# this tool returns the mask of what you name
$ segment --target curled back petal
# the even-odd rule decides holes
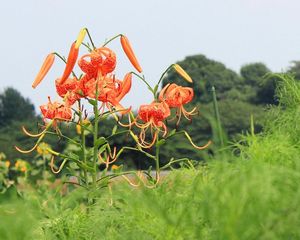
[[[43,133],[40,137],[36,143],[31,149],[27,150],[23,150],[16,146],[15,147],[16,150],[22,153],[26,154],[31,152],[34,151],[45,135],[45,133]]]
[[[185,130],[184,133],[187,138],[193,147],[199,150],[202,150],[208,147],[212,142],[210,139],[206,144],[202,146],[198,146],[194,144],[191,138],[187,132]]]
[[[32,137],[36,138],[34,137],[39,137],[43,134],[44,134],[47,129],[46,129],[43,131],[37,134],[35,134],[29,133],[25,127],[26,126],[22,126],[22,131],[28,136]]]
[[[133,74],[129,73],[127,74],[126,74],[123,81],[122,86],[121,92],[116,98],[117,101],[121,101],[124,96],[130,91],[132,82],[132,75]]]

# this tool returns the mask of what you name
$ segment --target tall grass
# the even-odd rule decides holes
[[[220,239],[224,240],[247,239],[300,239],[300,152],[299,148],[300,134],[299,118],[300,114],[300,87],[290,75],[276,75],[281,80],[277,92],[280,102],[279,106],[271,108],[268,114],[269,120],[266,124],[264,132],[260,134],[250,133],[243,136],[242,140],[234,145],[234,149],[238,148],[239,156],[235,156],[231,154],[217,156],[212,160],[196,169],[182,169],[174,171],[155,189],[149,189],[145,187],[135,188],[129,187],[124,183],[114,184],[112,195],[104,188],[97,202],[87,213],[86,205],[81,204],[78,197],[85,193],[81,190],[76,190],[71,194],[62,198],[49,192],[46,196],[37,194],[28,196],[23,200],[14,201],[0,206],[0,239],[47,239],[180,239]],[[29,215],[17,209],[28,205]],[[8,215],[9,207],[15,206],[14,215]],[[2,218],[4,211],[8,212]]]

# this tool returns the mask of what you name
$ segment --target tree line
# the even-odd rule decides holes
[[[193,79],[193,86],[185,82],[174,72],[170,72],[163,78],[162,87],[169,83],[175,83],[188,86],[193,87],[195,95],[193,101],[189,106],[191,109],[196,106],[199,110],[199,114],[195,116],[191,121],[184,121],[178,126],[173,122],[167,122],[169,129],[179,129],[184,126],[197,144],[205,143],[210,139],[214,142],[213,146],[207,151],[197,151],[188,144],[185,139],[178,136],[163,146],[161,160],[167,162],[170,156],[176,154],[177,157],[188,157],[195,160],[202,160],[215,152],[220,146],[220,140],[216,132],[216,123],[213,105],[212,88],[214,86],[216,90],[222,128],[227,142],[233,141],[237,139],[239,134],[249,130],[250,126],[250,117],[252,114],[254,121],[255,131],[261,131],[265,116],[264,111],[273,105],[278,104],[275,94],[277,79],[268,75],[271,72],[265,64],[259,62],[247,64],[242,66],[239,73],[229,69],[225,65],[220,62],[212,60],[203,55],[187,56],[183,61],[178,62],[187,72]],[[36,131],[42,126],[43,122],[39,114],[36,114],[34,107],[29,98],[24,98],[20,92],[13,88],[7,87],[0,95],[0,152],[4,152],[9,160],[14,160],[20,158],[31,161],[35,154],[22,155],[14,150],[14,145],[18,145],[24,148],[32,146],[33,142],[25,136],[20,130],[23,125],[32,130]],[[129,167],[147,168],[153,164],[150,160],[134,152],[128,152],[118,161]],[[48,137],[44,140],[52,145],[55,150],[62,151],[67,151],[68,147],[66,142],[61,139]],[[112,139],[111,146],[121,147],[125,141],[127,145],[134,144],[129,137],[124,136],[116,139]],[[300,79],[300,61],[294,61],[287,71],[295,75],[296,79]],[[76,136],[75,126],[62,123],[61,128],[64,133],[72,136]],[[106,126],[113,124],[109,119],[100,123],[99,131],[103,134],[109,135],[111,133],[106,132]],[[91,136],[87,136],[87,144],[92,144]]]

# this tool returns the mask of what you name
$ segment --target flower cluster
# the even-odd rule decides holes
[[[97,100],[102,102],[102,105],[100,109],[108,108],[109,110],[114,109],[122,114],[124,114],[129,111],[123,107],[120,102],[129,91],[131,87],[132,77],[131,73],[126,74],[123,80],[118,80],[113,72],[115,70],[117,61],[116,58],[116,54],[110,49],[104,46],[98,48],[90,49],[89,53],[82,56],[78,59],[78,51],[87,29],[83,29],[80,33],[78,39],[72,45],[66,62],[66,66],[62,76],[55,81],[57,94],[64,100],[61,102],[51,102],[50,97],[48,103],[40,107],[44,119],[49,119],[63,121],[70,121],[72,118],[72,112],[71,108],[73,104],[82,98]],[[60,56],[56,53],[50,53],[46,58],[41,69],[32,85],[34,89],[43,79],[51,67],[54,61],[55,55]],[[127,38],[124,35],[120,35],[122,45],[125,52],[135,67],[141,72],[141,69],[138,63]],[[77,78],[73,71],[76,61],[82,72],[81,77]],[[73,77],[69,77],[72,73]]]
[[[185,110],[184,105],[188,103],[193,99],[194,93],[192,88],[188,87],[183,87],[173,83],[174,84],[167,84],[162,90],[159,95],[158,100],[153,101],[151,104],[145,105],[140,106],[138,113],[137,119],[139,119],[144,123],[135,122],[135,125],[141,129],[140,136],[141,143],[140,145],[144,148],[150,148],[154,144],[159,132],[161,131],[163,132],[162,136],[165,137],[167,133],[167,128],[164,122],[166,121],[171,114],[170,108],[176,108],[177,125],[178,125],[182,114],[184,115],[186,119],[190,120],[192,115],[196,114],[196,108],[190,111]],[[149,127],[152,131],[154,128],[154,134],[151,144],[145,141],[146,132]]]

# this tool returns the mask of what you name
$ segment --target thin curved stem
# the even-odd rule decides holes
[[[171,161],[159,169],[161,170],[165,169],[169,167],[173,164],[178,162],[187,161],[191,161],[187,158],[182,158],[178,159],[172,160]]]
[[[105,43],[101,46],[104,47],[112,41],[117,38],[123,35],[121,34],[119,34],[111,38],[107,41],[105,41]]]
[[[173,64],[169,66],[162,74],[157,84],[159,87],[159,85],[161,82],[166,73],[172,68],[174,64]]]
[[[88,28],[85,28],[86,31],[90,41],[93,48],[94,49],[96,49],[95,45],[93,41],[89,31]]]
[[[155,98],[155,94],[154,90],[145,79],[144,76],[142,77],[138,74],[134,72],[131,72],[131,73],[141,79],[147,86],[154,96]]]
[[[81,147],[82,147],[81,144],[70,138],[62,134],[59,134],[60,137],[62,137],[75,144]],[[45,134],[56,135],[58,135],[57,133],[53,132],[46,131]]]
[[[62,57],[59,53],[55,52],[53,54],[57,56],[66,64],[67,64],[67,62],[64,57]],[[74,72],[73,70],[72,72],[73,78],[74,76],[77,80],[78,78]]]
[[[83,42],[82,41],[82,45],[86,47],[90,52],[94,50],[92,49],[91,49],[89,45]]]

